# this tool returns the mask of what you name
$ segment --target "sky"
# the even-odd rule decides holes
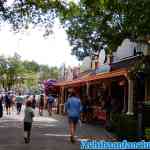
[[[46,40],[43,36],[44,32],[44,28],[36,28],[34,29],[30,27],[26,32],[20,33],[15,33],[11,31],[11,27],[7,24],[2,24],[0,31],[0,55],[9,56],[13,56],[15,52],[19,54],[20,55],[22,60],[33,60],[37,62],[39,64],[45,64],[51,66],[60,66],[64,63],[68,66],[76,66],[80,65],[76,57],[71,55],[71,46],[69,45],[69,41],[67,40],[67,36],[64,30],[60,25],[59,21],[57,19],[56,21],[53,30],[53,34],[49,36]],[[8,5],[11,5],[14,0],[8,0]],[[67,0],[69,1],[73,1],[77,2],[80,0]]]

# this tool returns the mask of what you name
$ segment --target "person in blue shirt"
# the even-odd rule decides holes
[[[52,95],[49,95],[48,98],[48,108],[49,116],[53,115],[52,114],[52,106],[55,99]]]
[[[9,114],[10,116],[11,106],[11,102],[12,104],[10,93],[9,92],[4,96],[6,109],[7,115]]]
[[[75,142],[74,135],[75,137],[76,127],[76,126],[80,118],[81,107],[81,103],[80,100],[76,95],[75,91],[72,91],[70,94],[70,95],[65,104],[65,108],[67,112],[69,122],[69,126],[70,140],[72,143]]]

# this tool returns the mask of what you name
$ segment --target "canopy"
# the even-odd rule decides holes
[[[103,73],[99,73],[95,75],[89,75],[79,79],[73,80],[69,80],[56,83],[54,84],[57,86],[78,86],[80,84],[84,84],[88,82],[91,82],[96,80],[105,79],[112,78],[116,77],[123,76],[127,77],[128,70],[125,68],[121,69],[120,69],[109,72]]]

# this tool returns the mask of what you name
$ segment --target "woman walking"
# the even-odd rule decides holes
[[[42,116],[43,115],[44,103],[44,95],[40,95],[39,106],[39,115]]]

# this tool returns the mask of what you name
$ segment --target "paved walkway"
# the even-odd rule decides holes
[[[89,138],[103,140],[107,139],[111,140],[115,138],[112,135],[99,125],[95,125],[79,124],[78,127],[76,136],[77,142],[74,144],[70,143],[69,139],[68,130],[67,118],[65,116],[53,115],[52,117],[48,117],[48,115],[46,111],[44,113],[44,117],[38,116],[37,109],[36,111],[36,116],[34,119],[31,143],[29,144],[24,144],[23,133],[23,111],[20,115],[16,115],[16,114],[15,110],[10,116],[7,116],[4,112],[4,117],[0,119],[0,150],[61,150],[76,150],[80,149],[80,141],[85,139],[89,139]]]

